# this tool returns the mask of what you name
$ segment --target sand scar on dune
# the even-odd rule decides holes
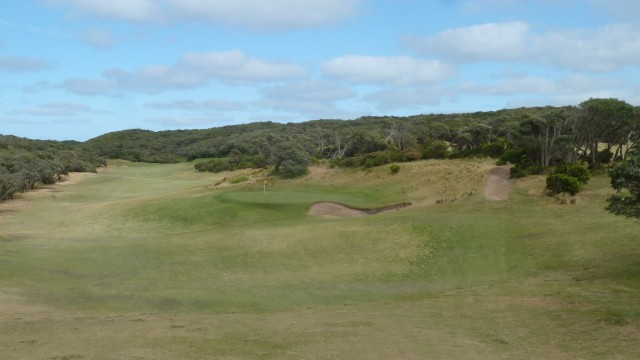
[[[490,172],[485,184],[484,193],[485,199],[492,201],[504,201],[508,199],[512,190],[512,185],[510,179],[510,171],[509,167],[504,166],[493,168]]]

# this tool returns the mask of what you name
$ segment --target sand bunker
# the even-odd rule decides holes
[[[378,208],[354,208],[343,204],[332,202],[317,202],[312,205],[309,210],[309,215],[317,216],[340,217],[338,218],[350,217],[354,217],[370,215],[396,210],[410,206],[412,203],[406,202],[392,205]]]
[[[488,177],[485,185],[484,194],[485,199],[492,201],[503,201],[508,199],[512,189],[510,178],[510,170],[508,166],[504,166],[500,167],[497,167],[491,170]]]

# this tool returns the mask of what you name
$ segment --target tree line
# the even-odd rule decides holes
[[[542,173],[551,167],[556,168],[550,187],[560,189],[563,183],[567,189],[585,180],[574,177],[576,163],[596,168],[613,161],[629,164],[638,153],[637,145],[640,135],[640,109],[618,99],[589,99],[575,106],[525,108],[458,114],[428,114],[404,117],[364,117],[354,120],[316,120],[298,123],[261,122],[200,130],[154,131],[135,129],[108,133],[82,143],[66,143],[46,142],[24,145],[22,149],[14,144],[28,140],[4,137],[4,150],[0,171],[6,194],[50,182],[65,171],[77,168],[92,171],[102,158],[161,163],[194,161],[195,170],[216,172],[247,168],[272,168],[274,173],[286,177],[303,175],[311,163],[325,160],[333,166],[366,168],[388,164],[426,159],[458,158],[480,156],[497,158],[498,164],[512,164],[512,178]],[[618,181],[614,187],[624,189],[627,183]],[[37,150],[37,146],[49,148],[42,151]],[[10,174],[12,183],[7,185]]]
[[[636,146],[640,131],[638,108],[618,99],[590,99],[575,106],[526,108],[459,114],[433,114],[404,117],[364,117],[354,120],[320,120],[284,124],[264,122],[202,130],[188,130],[155,132],[137,129],[110,133],[88,141],[81,146],[106,157],[149,162],[173,162],[207,159],[194,165],[198,171],[222,171],[250,167],[273,167],[275,172],[288,176],[302,175],[310,162],[326,159],[336,166],[351,167],[370,167],[399,162],[433,158],[457,158],[475,156],[486,156],[498,158],[500,163],[515,164],[511,174],[516,177],[542,173],[548,167],[584,162],[591,167],[597,167],[615,160],[623,160]]]
[[[77,146],[77,143],[33,140],[6,135],[0,135],[0,201],[10,199],[17,193],[35,189],[42,185],[52,184],[59,180],[62,175],[66,175],[70,172],[96,172],[97,167],[106,165],[106,161],[91,151]]]

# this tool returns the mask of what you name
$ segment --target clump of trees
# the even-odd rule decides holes
[[[0,135],[0,201],[11,199],[15,194],[37,188],[42,185],[54,184],[62,175],[66,175],[70,172],[96,172],[96,168],[106,164],[105,160],[98,157],[90,151],[73,147],[74,144],[66,144],[61,142],[32,140],[10,136]]]
[[[538,174],[550,166],[586,162],[591,168],[597,168],[615,159],[624,159],[630,150],[635,146],[640,129],[640,111],[636,107],[617,99],[590,99],[574,107],[569,107],[552,109],[538,116],[526,116],[522,121],[511,128],[506,138],[509,142],[508,150],[503,153],[500,158],[503,163],[509,162],[515,164],[512,173],[513,177],[520,177],[532,174]]]
[[[306,149],[292,137],[284,136],[276,136],[268,135],[263,143],[257,143],[258,154],[252,155],[243,155],[236,151],[228,158],[220,158],[209,160],[205,162],[199,162],[195,164],[195,170],[202,172],[216,172],[250,168],[264,168],[270,165],[273,166],[273,172],[286,178],[295,177],[306,173],[310,160],[310,156]]]
[[[255,155],[251,156],[237,155],[235,155],[228,158],[219,158],[211,159],[207,161],[199,162],[195,164],[195,169],[200,172],[213,172],[215,173],[225,171],[229,171],[252,168],[265,168],[268,164],[262,155]]]

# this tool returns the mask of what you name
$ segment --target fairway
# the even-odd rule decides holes
[[[267,171],[251,170],[215,174],[194,172],[192,163],[163,165],[114,161],[97,174],[73,174],[70,181],[18,196],[16,200],[0,204],[0,350],[1,359],[601,359],[640,359],[640,222],[614,216],[604,210],[605,200],[611,192],[606,174],[594,177],[574,205],[561,205],[543,194],[544,175],[513,181],[508,200],[488,201],[482,192],[494,162],[477,160],[428,160],[402,164],[399,173],[391,174],[387,166],[364,170],[312,168],[306,177],[290,180],[269,177]],[[410,201],[411,207],[374,215],[344,218],[309,216],[312,203],[335,202],[358,208],[373,208]],[[242,176],[249,179],[234,185],[221,181]]]

